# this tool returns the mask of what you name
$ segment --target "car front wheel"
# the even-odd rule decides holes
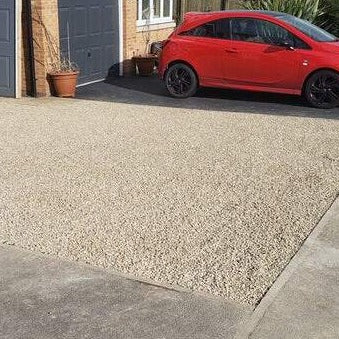
[[[198,80],[196,75],[192,68],[182,63],[178,63],[169,67],[166,73],[165,82],[167,89],[172,96],[178,98],[187,98],[194,95],[196,93],[198,86]]]
[[[308,80],[305,87],[305,96],[310,105],[317,108],[328,109],[337,107],[339,104],[339,74],[333,71],[324,70],[314,73]]]

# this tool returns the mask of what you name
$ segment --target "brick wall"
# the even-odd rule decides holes
[[[27,2],[23,1],[22,8],[22,14],[21,18],[22,28],[22,37],[21,46],[22,50],[21,57],[21,81],[22,95],[24,96],[28,94],[31,94],[32,89],[31,88],[31,81],[30,83],[31,72],[29,60],[29,53],[28,40],[27,17],[27,12],[26,3]]]
[[[57,0],[32,0],[33,37],[34,54],[36,87],[38,96],[45,96],[50,94],[50,90],[47,76],[48,66],[51,56],[50,49],[47,37],[50,36],[58,48],[59,41],[58,10]],[[31,90],[30,85],[30,74],[31,74],[28,50],[27,18],[26,16],[27,10],[23,1],[22,26],[22,47],[23,51],[22,56],[22,83],[23,95],[29,94]]]
[[[161,28],[167,25],[151,26],[153,25],[137,28],[137,0],[124,0],[124,65],[123,69],[124,71],[124,75],[127,75],[135,73],[135,68],[132,62],[131,58],[135,55],[143,54],[146,50],[147,31],[149,28],[150,38],[150,42],[164,40],[170,35],[174,28],[173,27],[167,28]]]

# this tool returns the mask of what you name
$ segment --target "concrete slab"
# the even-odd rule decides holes
[[[137,281],[101,269],[53,258],[7,246],[0,246],[0,338],[8,339],[25,338],[139,338],[171,338],[175,339],[224,338],[250,338],[255,339],[276,338],[339,338],[339,198],[331,208],[313,231],[303,246],[282,273],[255,310],[217,298],[179,290],[173,290],[145,282]]]
[[[138,338],[232,338],[237,330],[237,326],[245,316],[249,316],[251,309],[226,302],[222,299],[167,289],[118,276],[109,272],[72,262],[64,261],[29,252],[23,251],[13,247],[0,246],[0,339],[31,338],[37,339],[62,338]]]
[[[245,338],[249,337],[255,339],[276,338],[299,338],[339,338],[339,198],[337,200],[307,240],[302,248],[273,286],[271,290],[252,315],[251,320],[247,320],[247,333],[243,332],[241,337]],[[278,284],[278,290],[274,290]]]

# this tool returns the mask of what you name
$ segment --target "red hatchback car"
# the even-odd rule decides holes
[[[222,12],[194,13],[186,14],[184,21],[164,43],[160,59],[159,72],[170,94],[175,97],[184,98],[194,95],[199,86],[281,93],[297,95],[304,95],[311,105],[318,108],[332,108],[339,105],[339,39],[331,34],[308,22],[284,13],[264,11],[224,11]]]

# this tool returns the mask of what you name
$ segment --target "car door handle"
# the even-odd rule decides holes
[[[234,48],[229,48],[224,50],[228,53],[232,53],[235,54],[233,53],[238,53],[238,50]]]

